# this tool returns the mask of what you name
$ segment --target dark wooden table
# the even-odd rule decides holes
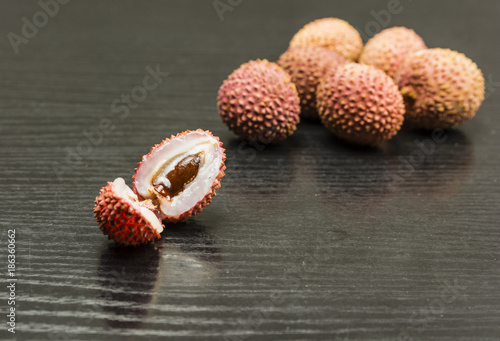
[[[15,334],[7,332],[9,287],[2,285],[0,340],[153,340],[162,338],[208,340],[357,340],[370,339],[415,340],[500,340],[499,196],[500,114],[500,68],[499,63],[500,1],[400,1],[392,13],[387,10],[395,1],[217,1],[219,13],[211,1],[91,1],[70,1],[47,9],[53,16],[43,15],[38,1],[3,1],[0,12],[1,43],[0,162],[1,261],[4,284],[15,279]],[[463,52],[479,64],[487,81],[487,98],[475,118],[458,129],[446,133],[446,142],[434,144],[434,150],[420,158],[417,141],[429,140],[432,134],[405,128],[394,139],[377,149],[358,148],[338,141],[320,125],[304,122],[291,139],[273,146],[253,146],[234,136],[222,123],[216,111],[216,95],[221,82],[240,64],[255,58],[278,59],[294,33],[308,21],[332,15],[348,20],[367,37],[384,27],[403,25],[416,29],[430,47],[446,47]],[[135,165],[152,145],[179,131],[198,128],[208,129],[220,137],[228,151],[227,174],[213,203],[200,215],[183,224],[167,225],[161,240],[150,246],[132,249],[118,247],[101,234],[92,215],[93,201],[102,185],[121,175],[130,185]],[[16,276],[7,276],[8,233],[15,229]],[[150,69],[161,71],[156,88],[143,93],[141,86]]]

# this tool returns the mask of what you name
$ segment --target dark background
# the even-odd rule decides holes
[[[31,22],[41,7],[36,1],[2,1],[0,8],[0,167],[1,267],[7,284],[7,229],[16,230],[16,335],[7,332],[6,317],[0,318],[0,338],[23,340],[105,340],[161,339],[235,340],[310,339],[347,340],[376,339],[411,340],[500,340],[499,214],[500,70],[499,63],[500,1],[400,1],[399,12],[383,17],[390,1],[235,1],[221,20],[211,1],[72,1],[62,6],[16,54],[8,39],[9,31],[21,36],[24,16]],[[446,140],[422,158],[416,142],[431,138],[431,133],[405,129],[378,149],[359,148],[338,141],[321,125],[303,122],[291,139],[270,147],[252,146],[229,132],[216,113],[216,94],[221,83],[231,71],[250,59],[265,58],[275,61],[286,48],[293,34],[310,20],[330,16],[344,18],[368,37],[385,27],[402,25],[415,29],[430,47],[446,47],[463,52],[480,66],[487,81],[487,97],[475,118],[458,129],[446,133]],[[152,145],[185,129],[207,128],[220,137],[227,149],[227,173],[213,203],[189,222],[166,226],[161,240],[149,246],[132,249],[116,247],[99,230],[92,213],[93,201],[101,186],[121,175],[130,185],[135,166]],[[142,84],[147,68],[157,67],[170,74],[123,118],[111,108],[112,102]],[[115,129],[90,145],[85,133],[97,132],[103,119],[111,120]],[[2,317],[7,313],[7,289],[3,286],[0,304]]]

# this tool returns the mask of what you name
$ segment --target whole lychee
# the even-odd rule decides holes
[[[360,54],[363,47],[362,39],[358,31],[346,21],[338,18],[323,18],[311,22],[302,27],[293,37],[290,43],[290,47],[303,46],[319,46],[327,48],[340,54],[349,60],[356,61]]]
[[[364,64],[371,65],[382,70],[392,77],[394,77],[404,59],[410,54],[417,51],[422,50],[427,48],[422,38],[411,29],[403,27],[393,27],[384,30],[372,37],[365,45],[359,59],[359,63]]]
[[[141,200],[151,200],[153,204],[157,206],[162,219],[172,222],[183,221],[201,212],[203,208],[211,202],[216,190],[220,187],[220,180],[225,174],[225,151],[220,140],[209,132],[200,129],[193,131],[186,131],[163,141],[151,149],[150,153],[144,156],[136,169],[133,186],[134,191]]]
[[[305,118],[314,119],[318,118],[316,106],[316,90],[319,83],[328,70],[334,70],[348,61],[343,56],[335,52],[322,47],[314,46],[300,46],[290,48],[284,53],[280,57],[277,63],[290,74],[292,80],[296,86],[301,102],[301,116]]]
[[[296,88],[287,72],[274,63],[264,60],[256,60],[240,65],[223,83],[219,90],[218,97],[218,111],[224,123],[235,133],[248,139],[258,141],[265,144],[283,140],[293,134],[299,121],[300,107],[300,101]]]
[[[340,66],[335,72],[327,74],[318,87],[317,98],[318,112],[323,124],[339,138],[361,145],[376,145],[394,136],[400,128],[404,119],[404,106],[403,99],[392,79],[382,71],[371,66],[351,63]]]
[[[474,116],[484,99],[485,91],[484,77],[481,71],[474,62],[461,53],[447,49],[435,48],[416,52],[407,57],[399,69],[395,79],[404,98],[406,109],[406,117],[418,127],[429,129],[441,128],[445,129],[460,125]]]

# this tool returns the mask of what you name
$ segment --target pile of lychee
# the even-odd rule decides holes
[[[404,27],[393,27],[382,31],[371,38],[364,46],[360,35],[356,29],[345,21],[337,18],[324,18],[308,23],[293,36],[287,51],[282,54],[276,63],[265,60],[254,60],[240,66],[223,83],[218,92],[218,111],[223,121],[231,130],[245,138],[263,143],[270,143],[282,140],[293,134],[301,118],[318,120],[339,138],[357,144],[374,146],[393,137],[400,130],[405,118],[415,127],[427,129],[448,129],[462,124],[475,115],[484,98],[485,88],[483,74],[474,62],[461,53],[449,49],[435,48],[428,49],[421,37],[412,30]]]
[[[289,49],[275,63],[264,60],[251,61],[242,65],[223,82],[218,95],[218,111],[224,123],[234,132],[248,139],[264,143],[271,143],[285,139],[294,133],[301,118],[319,120],[339,138],[356,144],[373,146],[390,139],[400,130],[405,118],[417,127],[428,129],[456,127],[473,117],[484,99],[484,78],[477,65],[461,53],[439,48],[427,49],[423,40],[411,28],[395,27],[384,30],[370,39],[364,47],[359,32],[345,21],[335,18],[326,18],[311,22],[298,31],[291,40]],[[94,214],[103,233],[120,244],[129,245],[141,245],[158,239],[164,227],[162,221],[176,222],[185,220],[197,214],[211,202],[225,170],[225,151],[220,140],[208,131],[199,130],[182,132],[154,146],[137,166],[132,190],[121,177],[103,187],[95,200]]]

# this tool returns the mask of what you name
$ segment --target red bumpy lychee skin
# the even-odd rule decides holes
[[[275,63],[264,60],[256,60],[243,64],[230,74],[219,89],[217,105],[219,114],[226,126],[235,133],[247,139],[267,144],[284,140],[293,134],[300,120],[300,100],[295,86],[291,80],[289,74]]]
[[[100,194],[95,198],[94,214],[100,228],[103,233],[120,244],[134,246],[149,243],[160,237],[163,227],[154,206],[150,201],[139,202],[131,189],[126,186],[122,178],[117,178],[114,182],[110,182],[100,190]]]
[[[401,64],[408,55],[420,50],[426,49],[426,46],[422,38],[413,30],[403,27],[394,27],[384,30],[374,36],[368,41],[363,50],[359,59],[359,63],[373,66],[386,72],[390,77],[394,78]]]
[[[140,200],[151,199],[158,208],[162,219],[173,223],[184,221],[200,213],[204,207],[208,205],[216,194],[216,190],[221,187],[220,181],[224,175],[226,155],[221,141],[210,132],[200,129],[192,131],[188,130],[166,139],[159,144],[155,145],[139,164],[133,177],[133,190],[138,196]],[[186,186],[184,190],[172,198],[165,198],[153,185],[154,179],[160,168],[173,158],[179,159],[183,156],[190,156],[199,151],[203,152],[204,161],[199,168],[196,175]]]
[[[358,31],[346,21],[338,18],[324,18],[315,20],[307,24],[303,27],[295,34],[290,42],[290,47],[303,46],[319,46],[327,48],[340,54],[352,61],[357,61],[363,47],[362,39]]]
[[[351,63],[340,66],[335,72],[325,76],[317,91],[317,100],[319,115],[324,125],[338,137],[352,143],[370,146],[375,146],[391,138],[398,132],[402,125],[405,111],[403,99],[392,79],[381,70],[362,64]]]
[[[405,100],[407,119],[417,127],[427,129],[449,129],[463,124],[468,120],[474,117],[485,97],[485,84],[484,77],[477,64],[463,54],[449,49],[433,48],[416,52],[408,56],[402,64],[396,75],[395,79]]]
[[[316,93],[317,87],[327,71],[333,71],[348,60],[338,53],[323,47],[315,46],[298,46],[290,48],[284,53],[280,57],[277,64],[289,73],[294,84],[295,84],[301,100],[301,116],[308,119],[319,119],[316,107]]]

